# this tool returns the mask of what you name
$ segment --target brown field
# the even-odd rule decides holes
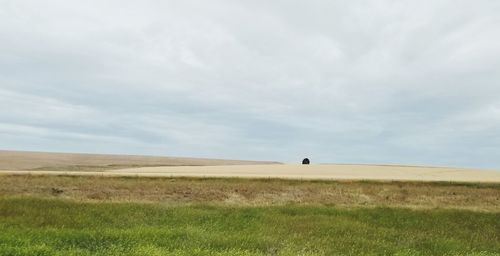
[[[227,166],[200,166],[194,167],[190,166],[168,167],[143,167],[111,170],[105,171],[105,174],[110,175],[166,176],[171,177],[202,177],[265,178],[306,179],[311,180],[368,180],[391,181],[436,181],[459,182],[477,182],[500,183],[500,172],[496,171],[490,171],[458,168],[438,167],[405,166],[389,165],[365,165],[343,164],[298,165],[297,165],[284,164],[280,165],[249,165]]]
[[[62,198],[81,201],[134,201],[176,203],[205,203],[259,206],[294,203],[365,207],[453,208],[500,212],[500,172],[454,168],[406,166],[368,165],[286,165],[273,162],[257,162],[187,158],[74,154],[0,151],[0,177],[0,197],[25,196],[48,198]]]
[[[347,181],[306,181],[271,179],[241,179],[227,178],[223,179],[213,178],[208,179],[198,178],[137,178],[86,176],[2,175],[0,179],[0,197],[25,196],[48,198],[60,198],[80,201],[143,202],[157,202],[171,204],[209,203],[239,206],[254,206],[283,205],[293,203],[316,205],[333,205],[349,207],[381,207],[430,208],[450,208],[500,212],[500,184],[484,184],[432,182],[379,182]]]
[[[27,152],[29,151],[12,151],[0,150],[0,170],[47,170],[98,171],[131,167],[150,166],[195,166],[218,165],[264,164],[279,164],[276,162],[233,160],[210,159],[196,158],[170,157],[148,156],[124,155],[83,154],[69,153]]]
[[[231,178],[267,178],[317,180],[365,180],[388,181],[432,181],[486,183],[500,183],[500,171],[493,171],[446,167],[436,167],[392,165],[322,164],[303,165],[281,164],[274,162],[268,162],[188,158],[140,156],[49,153],[34,152],[0,151],[0,174],[57,175],[89,176],[148,177],[208,177]]]
[[[386,181],[419,181],[426,182],[433,181],[456,182],[487,183],[500,183],[500,172],[457,168],[377,165],[337,165],[333,164],[323,165],[297,165],[282,164],[278,165],[232,165],[210,166],[188,166],[134,167],[118,165],[114,166],[66,166],[46,167],[27,170],[0,170],[0,174],[49,175],[96,176],[129,177],[197,177],[242,178],[269,178],[311,180],[363,180]]]

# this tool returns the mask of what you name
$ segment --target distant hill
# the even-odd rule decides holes
[[[230,160],[218,159],[191,158],[181,157],[146,156],[134,155],[118,155],[96,154],[70,153],[28,152],[30,151],[16,151],[0,150],[0,169],[7,170],[22,170],[45,169],[54,169],[66,167],[82,167],[80,168],[91,167],[95,168],[97,167],[106,169],[111,168],[154,166],[206,166],[229,165],[271,164],[280,164],[279,162],[263,161]]]

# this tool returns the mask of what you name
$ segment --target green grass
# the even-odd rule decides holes
[[[415,210],[396,208],[358,208],[350,209],[325,206],[303,206],[295,205],[248,207],[237,207],[203,204],[179,205],[127,203],[93,203],[54,199],[45,199],[4,197],[0,199],[0,255],[500,255],[500,214],[495,212],[480,212],[436,209],[430,210]]]

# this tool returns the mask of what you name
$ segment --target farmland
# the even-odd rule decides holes
[[[500,184],[417,183],[413,182],[355,182],[230,179],[97,177],[0,175],[0,251],[2,255],[388,255],[498,255],[500,251]]]
[[[293,179],[267,178],[152,176],[110,176],[93,174],[114,171],[115,158],[101,164],[80,162],[75,165],[43,165],[41,161],[24,170],[20,168],[0,175],[0,255],[500,255],[500,182],[470,182],[395,180]],[[126,165],[134,165],[133,169],[152,165],[135,161]],[[80,171],[90,175],[71,175]],[[46,175],[47,169],[57,174]]]

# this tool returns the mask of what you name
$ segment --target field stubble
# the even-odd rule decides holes
[[[333,205],[351,207],[380,207],[439,208],[448,208],[490,211],[500,211],[500,184],[483,184],[432,182],[386,182],[364,181],[311,181],[268,179],[235,179],[213,178],[149,178],[82,176],[53,176],[5,175],[0,177],[0,196],[29,196],[47,198],[61,198],[82,201],[141,202],[161,202],[175,204],[198,203],[208,203],[241,206],[257,206],[290,204]]]

